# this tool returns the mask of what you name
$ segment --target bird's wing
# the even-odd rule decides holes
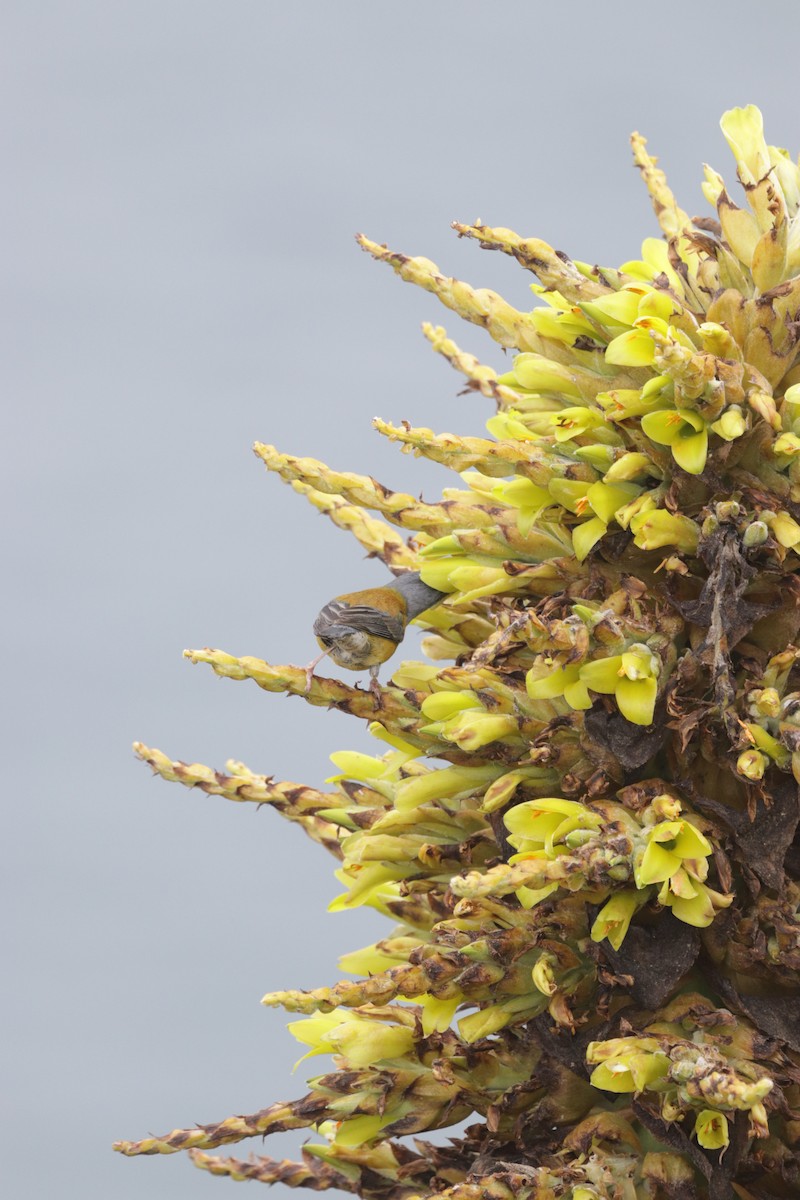
[[[387,614],[371,606],[357,605],[350,605],[343,601],[333,600],[323,607],[314,623],[313,630],[316,636],[335,636],[336,627],[354,629],[398,643],[403,639],[405,624],[401,618]]]

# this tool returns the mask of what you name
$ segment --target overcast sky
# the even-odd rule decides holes
[[[334,983],[338,955],[386,933],[376,914],[326,914],[337,887],[327,855],[275,815],[154,780],[129,749],[138,738],[176,758],[222,767],[229,756],[276,777],[321,786],[335,748],[365,748],[370,740],[355,720],[222,679],[181,659],[182,648],[204,646],[302,664],[313,654],[312,619],[331,595],[379,582],[385,571],[261,466],[249,448],[256,438],[431,498],[454,480],[441,468],[405,457],[370,429],[373,415],[479,436],[490,411],[429,348],[418,329],[423,319],[443,323],[460,344],[502,370],[503,356],[492,341],[358,251],[357,230],[527,306],[529,278],[509,260],[454,237],[449,221],[477,219],[541,237],[578,258],[614,265],[637,255],[642,238],[659,232],[627,149],[631,129],[647,135],[685,209],[706,211],[699,187],[704,159],[735,181],[717,119],[725,108],[754,101],[763,108],[769,141],[798,150],[797,3],[711,4],[368,3],[249,0],[7,0],[1,24],[3,317],[5,545],[5,871],[3,1184],[14,1198],[176,1200],[223,1194],[233,1185],[195,1170],[184,1156],[129,1161],[111,1153],[111,1142],[244,1112],[303,1094],[307,1066],[289,1076],[299,1049],[284,1029],[285,1015],[258,1006],[266,989]],[[264,1153],[296,1155],[299,1134],[268,1140]]]

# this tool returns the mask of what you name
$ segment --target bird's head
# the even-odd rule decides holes
[[[329,656],[337,665],[350,669],[359,670],[369,666],[372,660],[372,640],[369,634],[355,627],[337,623],[328,627],[323,634],[317,635],[317,640],[321,647],[328,652]]]

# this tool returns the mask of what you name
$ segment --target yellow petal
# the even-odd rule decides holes
[[[680,467],[689,474],[699,475],[703,472],[706,463],[708,447],[708,436],[705,429],[690,436],[679,436],[671,445],[673,456]]]
[[[598,942],[606,938],[615,950],[619,950],[627,932],[632,918],[641,902],[641,895],[632,889],[624,889],[611,897],[598,914],[592,926],[591,937],[593,941]]]
[[[621,664],[621,655],[616,655],[596,660],[586,663],[580,668],[579,675],[581,681],[585,686],[594,691],[605,694],[614,694],[620,679],[618,672]]]
[[[583,562],[594,546],[607,533],[607,522],[597,516],[576,526],[572,531],[573,548],[578,562]]]
[[[635,880],[638,888],[643,888],[654,883],[659,883],[670,878],[681,867],[681,860],[677,855],[666,849],[656,841],[651,839],[646,848],[641,862],[635,871]]]
[[[650,678],[631,680],[626,677],[618,678],[615,693],[615,698],[620,711],[627,720],[634,724],[645,726],[652,724],[658,688],[658,684],[655,678]]]
[[[751,104],[744,107],[737,107],[725,112],[720,121],[720,127],[727,142],[736,159],[742,184],[756,184],[770,169],[770,158],[763,131],[763,117],[757,106]]]
[[[452,999],[441,999],[428,994],[415,997],[415,1003],[422,1005],[422,1016],[421,1020],[423,1032],[426,1037],[436,1032],[443,1032],[449,1029],[454,1015],[460,1002],[460,996]]]
[[[526,689],[528,696],[532,699],[551,699],[564,695],[566,687],[577,682],[579,675],[579,667],[573,664],[566,667],[555,667],[547,674],[532,678],[533,672],[542,669],[537,667],[530,670],[526,677]]]
[[[469,691],[453,692],[437,692],[425,699],[421,706],[422,713],[431,721],[437,721],[446,720],[457,712],[473,708],[482,708],[481,701],[474,693]]]
[[[558,884],[552,883],[540,889],[532,889],[526,886],[522,886],[516,890],[515,894],[520,904],[524,909],[529,910],[548,896],[557,889]]]
[[[674,843],[674,851],[684,859],[692,859],[700,857],[705,857],[711,854],[713,849],[708,839],[693,825],[687,820],[681,820],[681,829]]]
[[[694,1135],[701,1147],[712,1150],[722,1149],[730,1143],[727,1119],[723,1113],[708,1109],[704,1109],[698,1113],[695,1120]]]
[[[610,483],[602,482],[597,482],[587,490],[586,497],[590,506],[596,515],[607,524],[612,520],[616,511],[633,500],[643,490],[637,484],[629,482]]]
[[[537,825],[542,817],[557,818],[553,827],[567,816],[584,816],[592,819],[597,816],[578,802],[556,797],[531,800],[515,806],[504,815],[504,823],[509,832],[530,837],[536,837]]]
[[[625,332],[612,340],[606,349],[605,356],[606,362],[613,365],[646,366],[653,364],[655,353],[655,344],[653,340],[645,329],[634,328]]]
[[[564,698],[573,710],[580,711],[588,710],[592,705],[592,701],[586,686],[584,682],[579,679],[577,681],[566,686],[564,690]]]

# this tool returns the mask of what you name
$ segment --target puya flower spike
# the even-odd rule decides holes
[[[787,1195],[800,1179],[800,1050],[795,1009],[800,998],[800,872],[796,850],[800,718],[800,165],[769,141],[754,105],[726,112],[721,123],[742,192],[708,166],[702,184],[711,215],[690,218],[639,133],[631,146],[659,225],[618,269],[574,260],[543,240],[496,226],[455,224],[456,234],[503,253],[532,277],[530,308],[449,276],[431,262],[358,238],[363,250],[493,339],[483,362],[432,322],[422,332],[467,387],[454,408],[463,432],[441,433],[391,417],[375,426],[388,439],[455,472],[440,498],[427,499],[257,442],[258,458],[393,573],[366,591],[324,603],[315,632],[336,667],[372,670],[392,658],[390,682],[370,689],[210,648],[186,653],[215,672],[365,719],[380,748],[336,751],[325,790],[278,781],[231,761],[223,773],[137,745],[137,752],[162,778],[220,797],[276,809],[336,856],[329,911],[366,906],[390,922],[376,942],[341,958],[342,981],[269,992],[263,1002],[294,1014],[290,1029],[311,1055],[332,1060],[298,1100],[116,1147],[129,1156],[189,1151],[207,1173],[319,1190],[333,1186],[370,1200],[713,1200]],[[311,1134],[302,1162],[218,1157],[213,1149],[291,1129]],[[397,650],[411,620],[423,630],[422,661],[402,660]],[[469,1119],[469,1129],[446,1144],[406,1140]]]

